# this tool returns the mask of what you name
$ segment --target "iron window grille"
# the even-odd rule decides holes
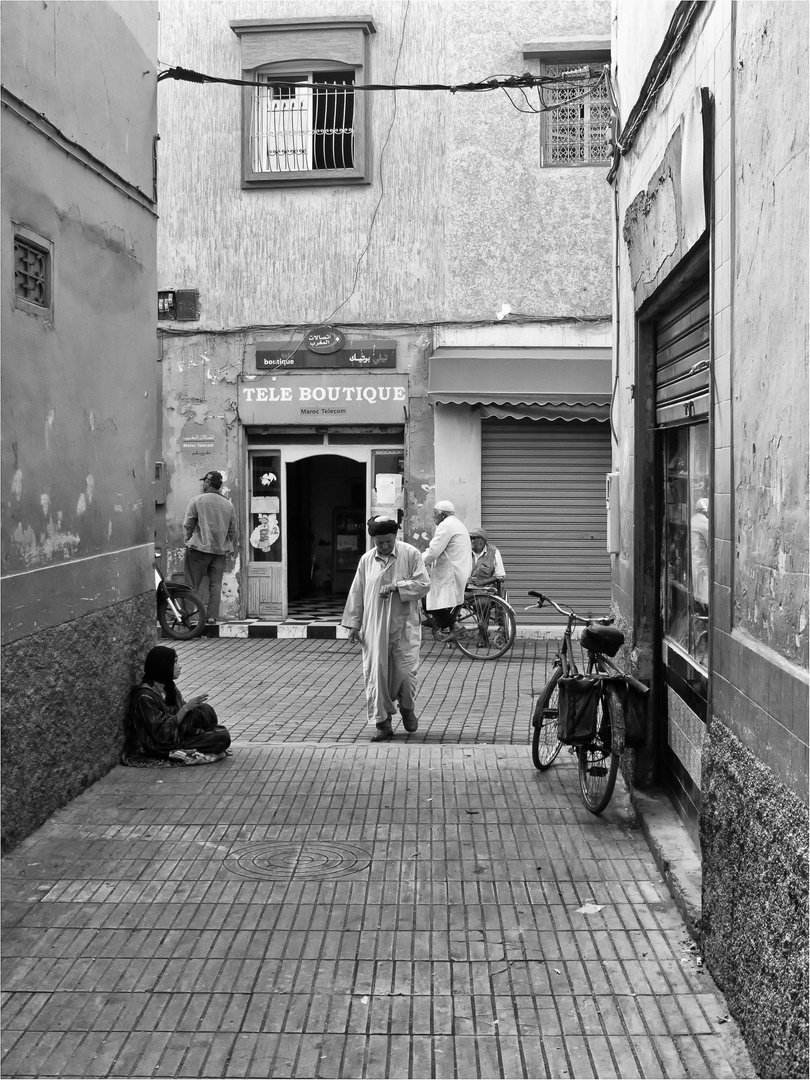
[[[251,169],[254,174],[307,173],[353,169],[355,162],[355,106],[354,73],[326,71],[290,77],[279,83],[279,75],[258,74],[262,84],[253,93],[250,133],[250,153]]]
[[[31,314],[53,318],[53,244],[48,240],[39,236],[26,227],[14,224],[14,306]]]
[[[562,166],[569,167],[609,164],[610,155],[605,132],[610,123],[610,106],[607,83],[604,79],[594,88],[585,87],[581,79],[566,80],[565,75],[576,65],[570,64],[544,64],[543,75],[561,79],[558,83],[543,85],[543,95],[548,111],[544,113],[545,126],[543,145],[543,165],[548,166]]]
[[[15,295],[30,304],[46,309],[50,308],[50,253],[20,236],[15,236],[14,248]]]

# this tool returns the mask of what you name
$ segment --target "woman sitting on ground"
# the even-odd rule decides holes
[[[208,695],[204,693],[191,697],[186,703],[176,684],[181,668],[175,650],[160,645],[151,649],[145,658],[143,680],[131,690],[129,699],[128,724],[122,763],[133,764],[145,758],[174,760],[184,764],[201,764],[225,758],[231,740],[227,729],[219,724],[214,709],[206,702]]]

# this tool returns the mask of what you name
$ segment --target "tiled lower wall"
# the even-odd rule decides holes
[[[759,760],[773,772],[776,779],[806,804],[808,800],[808,737],[810,733],[809,696],[810,678],[807,672],[796,668],[765,647],[739,633],[728,634],[716,629],[714,643],[713,712]]]

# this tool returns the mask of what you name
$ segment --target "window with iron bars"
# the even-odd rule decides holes
[[[253,174],[269,174],[328,172],[353,169],[356,165],[354,72],[325,71],[295,76],[279,81],[279,75],[258,74],[260,84],[253,93],[250,130],[250,166]]]
[[[52,246],[49,241],[20,226],[16,226],[14,233],[14,306],[29,313],[51,317],[53,310],[52,264]]]
[[[543,98],[548,109],[544,114],[543,165],[572,167],[608,164],[610,157],[605,130],[610,125],[610,105],[606,80],[602,80],[595,86],[589,86],[582,78],[564,78],[576,65],[570,64],[543,65],[542,75],[561,79],[556,83],[544,84]]]

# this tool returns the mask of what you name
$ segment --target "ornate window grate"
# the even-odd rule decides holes
[[[254,173],[291,173],[353,169],[355,160],[355,127],[354,73],[321,72],[283,80],[285,85],[273,82],[273,76],[264,76],[266,83],[253,92],[250,141],[251,166]]]
[[[16,234],[14,241],[14,264],[15,298],[47,310],[51,307],[51,277],[50,252],[36,245],[24,237]]]
[[[544,164],[562,166],[594,165],[608,162],[610,158],[605,132],[610,123],[610,106],[606,81],[593,88],[586,87],[582,80],[572,79],[555,84],[544,84],[543,95],[546,105],[553,107],[544,114],[545,128]],[[548,76],[562,77],[573,68],[569,65],[546,65],[542,73]]]

